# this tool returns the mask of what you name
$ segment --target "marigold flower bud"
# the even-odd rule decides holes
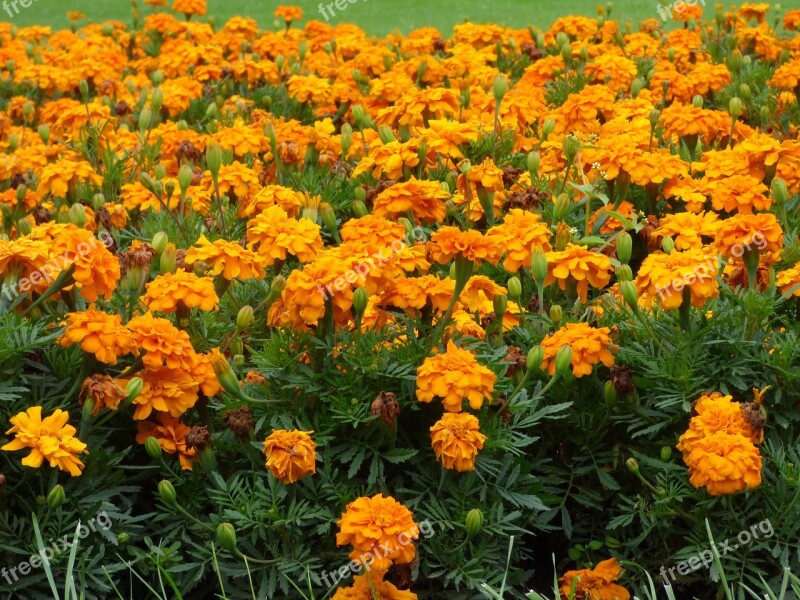
[[[743,62],[743,56],[741,51],[738,48],[733,50],[728,60],[728,66],[731,72],[735,74],[740,72],[742,68]]]
[[[141,111],[139,115],[139,122],[138,120],[140,134],[143,136],[149,128],[152,121],[152,112],[150,108],[145,107]]]
[[[661,113],[659,110],[654,108],[650,111],[649,116],[649,121],[652,128],[656,127],[660,121]]]
[[[628,459],[627,458],[626,465],[629,471],[635,474],[639,474],[639,468],[638,461],[634,458],[632,457]]]
[[[507,296],[498,294],[493,297],[493,305],[494,311],[496,318],[502,321],[503,317],[506,313],[507,310],[508,300]]]
[[[84,79],[80,79],[78,87],[82,97],[87,100],[89,93],[89,86],[88,82]]]
[[[151,436],[146,439],[144,444],[146,452],[151,459],[157,460],[161,458],[162,454],[162,450],[156,438]]]
[[[661,460],[665,462],[669,461],[672,455],[672,448],[668,446],[664,446],[661,450]]]
[[[561,306],[557,304],[551,306],[549,313],[552,321],[557,329],[563,317],[563,310]]]
[[[617,278],[620,282],[628,281],[632,281],[633,277],[632,270],[630,266],[626,264],[622,264],[615,269],[615,273]]]
[[[529,370],[540,370],[544,357],[544,349],[539,345],[532,347],[528,353],[526,363],[526,368]]]
[[[144,382],[142,378],[138,377],[132,377],[128,382],[125,387],[128,396],[126,396],[132,400],[139,396],[143,389]]]
[[[631,84],[631,94],[633,98],[638,97],[639,93],[645,88],[646,82],[640,77],[635,77]]]
[[[479,509],[475,508],[470,510],[467,514],[465,520],[465,527],[467,535],[469,538],[473,537],[480,532],[483,526],[485,519],[483,512]]]
[[[695,108],[699,108],[700,109],[704,107],[704,100],[703,96],[698,94],[693,97],[692,103]]]
[[[559,32],[556,37],[556,43],[559,48],[561,48],[564,44],[568,44],[569,42],[569,38],[565,32]]]
[[[638,310],[638,293],[635,284],[631,281],[622,281],[620,284],[620,290],[627,304],[634,310]]]
[[[254,311],[253,307],[249,305],[244,305],[239,311],[237,315],[237,328],[241,330],[245,330],[249,329],[254,322]]]
[[[542,129],[542,139],[545,141],[554,130],[556,126],[556,122],[554,118],[549,118],[544,121]]]
[[[158,113],[163,105],[164,95],[162,88],[157,88],[153,90],[151,98],[151,105],[154,112]]]
[[[52,488],[47,497],[47,501],[48,507],[52,510],[57,508],[64,502],[65,498],[65,491],[62,485],[58,484]]]
[[[175,244],[170,242],[166,244],[160,258],[160,271],[162,274],[169,273],[173,273],[176,271],[177,259],[177,250]]]
[[[95,211],[100,209],[105,203],[105,197],[102,193],[98,193],[94,194],[92,198],[92,206]]]
[[[495,99],[498,103],[502,101],[508,91],[508,81],[506,77],[502,75],[498,75],[494,80],[493,87],[493,94]]]
[[[780,178],[775,178],[772,182],[771,187],[774,198],[777,204],[784,204],[787,202],[789,195],[788,187],[786,181]]]
[[[117,535],[117,540],[118,544],[123,545],[127,544],[129,542],[130,538],[129,534],[125,532],[122,532]]]
[[[729,106],[729,111],[732,117],[736,119],[742,114],[743,110],[743,104],[741,99],[737,97],[733,97],[730,101]]]
[[[206,149],[206,158],[207,166],[212,175],[217,175],[221,168],[223,159],[222,150],[219,144],[215,143],[210,143]]]
[[[527,157],[527,167],[532,179],[538,178],[541,161],[541,157],[539,152],[535,151],[529,153]]]
[[[472,167],[471,163],[468,159],[464,159],[459,165],[459,169],[461,173],[461,174],[466,175],[471,171],[471,167]]]
[[[225,549],[232,551],[236,551],[237,539],[236,532],[232,524],[226,522],[218,525],[216,531],[218,543]]]
[[[150,245],[155,250],[157,254],[161,254],[165,249],[169,241],[168,233],[161,231],[155,234],[152,239]]]
[[[675,249],[675,245],[674,240],[670,237],[663,237],[661,245],[663,250],[666,254],[670,254]]]
[[[352,209],[355,217],[358,218],[363,217],[369,214],[369,212],[364,202],[360,200],[355,200],[352,205]]]
[[[633,241],[632,237],[628,232],[623,232],[618,236],[616,243],[616,251],[618,259],[623,263],[627,264],[631,260]]]
[[[565,250],[567,246],[572,240],[572,233],[569,226],[564,222],[558,224],[556,231],[556,250],[561,251]]]
[[[364,288],[357,288],[353,294],[353,307],[356,315],[359,319],[363,315],[368,305],[369,299],[368,291]]]
[[[520,279],[516,276],[509,278],[507,283],[507,287],[509,295],[514,299],[519,299],[522,293],[522,288]]]
[[[396,141],[394,134],[390,127],[387,125],[382,125],[378,127],[378,133],[381,140],[384,144],[388,144]]]
[[[532,250],[531,259],[531,273],[538,286],[543,286],[547,276],[548,268],[548,263],[546,254],[541,246],[537,244]]]
[[[580,140],[572,134],[568,134],[564,139],[563,146],[563,150],[568,162],[572,162],[580,149]]]
[[[562,375],[566,373],[570,367],[573,354],[572,348],[568,345],[564,345],[557,352],[555,360],[555,372]]]
[[[30,234],[33,230],[33,226],[31,220],[27,217],[23,217],[17,221],[16,225],[17,231],[21,236],[25,236]]]
[[[167,480],[161,480],[158,485],[158,491],[161,498],[165,503],[170,504],[176,504],[176,492],[171,482]]]
[[[38,126],[38,133],[42,141],[46,146],[49,142],[50,138],[50,129],[49,125],[43,124]]]
[[[563,221],[569,212],[571,205],[569,197],[565,192],[559,195],[554,204],[553,215],[553,221],[556,222]]]
[[[69,221],[77,226],[77,227],[82,228],[85,226],[87,217],[85,207],[79,203],[75,203],[70,207],[69,212]]]

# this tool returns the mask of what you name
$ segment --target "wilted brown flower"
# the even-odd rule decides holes
[[[611,380],[618,394],[622,397],[635,392],[635,385],[633,380],[632,371],[628,365],[623,365],[615,364],[611,366]]]
[[[395,420],[401,411],[395,394],[390,392],[381,392],[374,400],[371,407],[371,414],[375,416],[380,416],[381,418],[391,430],[394,430]]]
[[[223,419],[228,428],[238,437],[244,440],[249,439],[251,431],[253,427],[253,421],[252,414],[249,407],[245,406],[239,409],[229,410],[224,414]]]
[[[80,391],[80,402],[82,405],[87,398],[93,398],[94,404],[91,415],[95,418],[104,407],[110,410],[116,410],[122,400],[126,398],[128,394],[124,388],[118,385],[116,381],[111,377],[106,375],[93,375],[85,380]]]
[[[198,453],[211,444],[211,438],[207,426],[192,426],[186,435],[186,444],[188,449],[195,449]]]

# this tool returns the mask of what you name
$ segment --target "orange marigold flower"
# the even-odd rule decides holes
[[[142,299],[148,310],[166,313],[175,313],[181,306],[188,309],[199,308],[204,311],[214,310],[219,305],[219,299],[215,291],[213,279],[199,276],[181,269],[173,273],[165,273],[158,276],[146,286],[146,293]]]
[[[589,285],[598,289],[604,288],[610,282],[612,266],[609,258],[602,254],[593,252],[582,246],[570,243],[563,251],[547,252],[548,266],[548,273],[544,285],[549,285],[557,281],[561,290],[567,290],[569,285],[575,285],[578,296],[582,302],[586,302]]]
[[[688,451],[696,440],[720,431],[732,434],[740,433],[756,441],[756,436],[751,426],[745,417],[742,404],[733,400],[730,395],[723,395],[717,391],[701,395],[693,404],[693,415],[690,421],[689,428],[681,437],[679,450]]]
[[[285,484],[292,484],[310,474],[316,474],[316,444],[310,437],[313,431],[299,431],[275,430],[264,440],[264,452],[267,458],[266,465],[275,477]]]
[[[708,187],[714,209],[719,211],[736,212],[747,215],[752,214],[754,209],[759,210],[769,210],[773,200],[767,195],[768,189],[761,181],[749,175],[733,175],[720,180],[709,182]]]
[[[179,417],[197,403],[199,385],[195,378],[189,373],[181,369],[175,369],[168,367],[159,367],[154,369],[149,368],[144,370],[140,375],[144,383],[141,394],[133,401],[136,406],[133,417],[137,420],[147,419],[153,411],[168,413],[174,417]]]
[[[112,411],[117,409],[120,402],[128,396],[127,391],[122,387],[111,377],[107,375],[95,375],[86,378],[82,385],[79,396],[81,404],[89,400],[93,401],[91,416],[96,417],[104,407]]]
[[[551,232],[547,223],[542,221],[539,215],[515,207],[506,215],[502,224],[493,227],[486,233],[489,238],[496,238],[501,246],[505,255],[503,266],[507,272],[517,272],[520,267],[531,268],[531,249],[537,245],[542,247],[546,252],[551,250],[550,242]]]
[[[41,269],[47,262],[50,254],[48,244],[42,241],[32,239],[28,237],[24,237],[14,240],[0,240],[0,274],[6,278],[6,285],[13,288],[15,282],[24,279],[34,284],[36,291],[44,291],[49,284],[42,276]],[[32,276],[35,272],[40,274],[39,281],[33,281]],[[20,285],[20,291],[28,291],[22,290]]]
[[[703,307],[709,299],[716,298],[719,294],[719,284],[717,279],[718,259],[711,253],[704,249],[690,249],[683,252],[674,251],[669,254],[658,252],[650,254],[642,263],[635,282],[638,291],[642,294],[641,301],[644,306],[651,306],[657,299],[663,309],[670,310],[679,308],[683,300],[683,291],[689,288],[692,306],[699,308]]]
[[[128,326],[139,348],[144,351],[142,359],[146,367],[150,369],[157,369],[164,365],[170,368],[191,371],[197,360],[187,332],[176,328],[169,320],[162,318],[156,318],[149,312],[144,315],[129,320]]]
[[[432,258],[442,265],[447,263],[456,256],[472,261],[479,265],[485,260],[496,265],[502,255],[503,249],[497,238],[492,238],[483,235],[478,231],[473,229],[464,231],[452,226],[443,226],[433,234],[429,245]]]
[[[709,435],[697,438],[686,448],[680,442],[677,448],[683,452],[684,460],[690,471],[690,482],[695,488],[706,487],[709,494],[714,496],[732,494],[739,491],[759,487],[761,480],[762,458],[758,449],[751,439],[742,433],[729,433],[725,431],[718,431]]]
[[[11,418],[10,422],[12,426],[5,435],[15,434],[15,439],[4,445],[0,450],[13,451],[29,448],[32,452],[21,461],[23,465],[35,468],[39,468],[45,459],[49,462],[50,467],[57,467],[73,476],[79,476],[84,466],[83,462],[78,458],[80,454],[87,453],[85,444],[75,437],[76,428],[67,424],[70,414],[59,409],[42,420],[42,406],[33,406]]]
[[[99,187],[104,179],[97,174],[91,164],[84,160],[72,160],[65,158],[46,165],[39,174],[38,193],[43,195],[49,193],[58,198],[65,198],[68,193],[70,186],[74,186],[79,182],[85,182]]]
[[[336,537],[337,546],[353,545],[353,550],[349,556],[354,560],[366,553],[372,553],[376,558],[371,568],[380,570],[387,569],[393,564],[409,564],[416,555],[415,545],[409,541],[419,538],[419,526],[414,522],[412,513],[394,498],[378,494],[372,497],[361,497],[347,505],[346,511],[338,522],[339,531]],[[379,554],[374,551],[379,547],[385,549]],[[403,536],[405,543],[399,541],[399,536]]]
[[[289,6],[279,5],[274,12],[274,17],[277,19],[281,18],[285,20],[285,22],[290,23],[294,21],[302,19],[303,15],[303,11],[301,7],[295,6]]]
[[[784,295],[788,295],[800,297],[800,264],[794,266],[795,267],[779,272],[776,277],[776,283]]]
[[[211,274],[215,275],[221,275],[227,280],[239,279],[243,280],[252,279],[260,279],[264,277],[263,259],[252,251],[243,247],[238,242],[231,242],[221,239],[212,243],[202,234],[196,244],[186,252],[185,262],[190,265],[201,260],[211,267]]]
[[[248,248],[255,251],[264,258],[264,266],[272,266],[277,260],[284,261],[290,253],[303,263],[312,261],[324,246],[320,233],[320,226],[306,218],[296,219],[289,217],[285,211],[279,206],[275,205],[268,208],[247,223]]]
[[[503,171],[495,165],[491,159],[487,158],[482,164],[472,166],[466,175],[462,173],[459,177],[457,183],[458,190],[463,194],[467,195],[467,181],[471,186],[473,195],[479,191],[498,192],[504,190]]]
[[[443,221],[446,215],[446,209],[444,201],[450,198],[450,194],[442,189],[437,181],[419,180],[412,177],[409,181],[395,184],[378,194],[373,201],[373,214],[378,217],[394,218],[413,214],[415,223],[437,223]]]
[[[91,251],[83,252],[79,251],[75,254],[73,263],[74,267],[73,277],[83,297],[90,302],[96,302],[100,296],[110,299],[121,276],[121,272],[119,259],[100,243],[95,243]],[[96,238],[90,238],[96,242]]]
[[[726,258],[740,258],[749,250],[757,248],[761,254],[778,252],[782,250],[784,241],[783,231],[775,215],[767,212],[754,215],[736,215],[722,222],[717,230],[716,245],[719,252]]]
[[[541,367],[551,375],[555,374],[555,358],[559,350],[566,345],[572,349],[571,365],[574,376],[578,378],[591,374],[594,365],[601,363],[608,367],[614,364],[614,357],[609,349],[611,345],[610,332],[609,327],[594,328],[586,323],[568,323],[542,340],[541,346],[544,351],[544,359]]]
[[[111,365],[116,365],[119,357],[131,354],[138,355],[138,347],[137,342],[131,331],[123,325],[120,315],[111,315],[91,308],[85,311],[68,313],[65,317],[66,329],[57,342],[65,349],[73,344],[80,343],[83,351],[94,355],[98,361]]]
[[[461,413],[446,413],[430,428],[431,434],[431,443],[438,460],[448,469],[454,469],[460,472],[472,471],[478,451],[482,449],[487,437],[479,432],[480,421],[470,413]]]
[[[446,410],[453,412],[461,412],[464,398],[469,400],[470,407],[474,410],[480,410],[484,400],[491,403],[496,376],[492,371],[479,363],[471,352],[457,347],[453,341],[449,340],[446,352],[427,358],[417,370],[416,397],[420,402],[430,402],[436,397],[440,397]]]
[[[187,17],[192,15],[205,16],[207,9],[207,0],[175,0],[172,7],[174,11],[185,14]]]
[[[190,429],[180,419],[160,411],[156,416],[157,422],[143,421],[137,423],[137,429],[136,442],[143,445],[149,437],[154,437],[163,451],[169,454],[178,454],[179,461],[183,470],[192,470],[192,462],[196,457],[196,449],[187,447],[186,436]]]
[[[684,250],[701,248],[705,245],[702,237],[713,238],[716,234],[720,223],[718,214],[711,212],[703,212],[697,213],[683,212],[666,215],[661,221],[659,226],[653,233],[658,236],[674,236],[675,248],[679,250]]]
[[[615,583],[622,573],[622,569],[614,557],[597,564],[593,569],[572,570],[565,573],[560,580],[561,585],[560,590],[563,599],[571,598],[573,582],[576,582],[574,600],[630,600],[630,594],[626,589]]]
[[[400,590],[391,583],[384,580],[386,570],[377,570],[372,566],[364,575],[354,577],[352,586],[338,588],[331,600],[373,600],[377,598],[381,600],[417,600],[418,596],[413,592],[405,590]]]
[[[347,324],[352,317],[350,310],[352,306],[353,290],[352,285],[344,278],[348,267],[334,257],[325,256],[303,266],[302,270],[293,270],[287,279],[281,298],[285,309],[281,316],[281,323],[302,329],[317,325],[325,313],[325,302],[328,298],[332,299],[334,311],[334,322],[339,325]],[[355,281],[359,281],[356,276]]]

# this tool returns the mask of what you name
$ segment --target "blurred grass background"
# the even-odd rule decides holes
[[[332,16],[328,13],[330,24],[349,22],[357,24],[373,35],[384,35],[398,29],[403,33],[422,26],[435,26],[446,35],[451,34],[453,25],[468,19],[480,23],[492,22],[520,28],[532,25],[545,29],[558,17],[571,14],[597,16],[598,0],[357,0]],[[78,11],[84,13],[89,21],[96,22],[113,19],[129,23],[131,19],[131,0],[33,0],[28,8],[19,7],[19,13],[10,18],[6,10],[0,10],[0,21],[9,21],[18,26],[45,25],[61,28],[68,26],[67,11]],[[303,22],[313,19],[326,20],[319,11],[320,0],[208,0],[208,16],[220,24],[234,15],[255,18],[263,27],[272,27],[274,8],[279,4],[302,6],[305,13]],[[658,18],[657,0],[614,0],[612,18],[635,23],[647,18]],[[707,0],[706,10],[707,16],[713,15],[715,0]],[[143,5],[141,14],[148,14],[153,8]],[[787,5],[800,0],[788,0]],[[326,5],[334,0],[324,0]]]

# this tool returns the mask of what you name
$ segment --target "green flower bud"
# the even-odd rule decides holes
[[[659,110],[654,108],[650,111],[649,116],[649,121],[653,129],[655,129],[660,121],[661,114]]]
[[[733,50],[728,60],[728,66],[730,71],[735,74],[739,73],[741,71],[743,64],[743,56],[741,51],[738,48]]]
[[[704,100],[703,96],[698,94],[694,96],[692,103],[695,108],[700,108],[700,109],[704,107]]]
[[[176,492],[171,482],[167,480],[161,480],[158,485],[158,491],[161,498],[166,504],[172,505],[176,503]]]
[[[530,152],[527,157],[527,167],[532,179],[538,178],[541,159],[539,152]]]
[[[150,77],[152,82],[155,86],[159,86],[164,82],[165,78],[163,72],[160,70],[156,70],[152,72]]]
[[[734,97],[730,100],[729,107],[729,111],[732,117],[736,119],[742,114],[743,110],[743,104],[740,98]]]
[[[613,381],[607,381],[604,386],[604,397],[606,404],[611,407],[617,404],[618,398],[618,393]]]
[[[557,47],[561,48],[564,44],[568,44],[569,42],[569,38],[566,33],[562,32],[559,32],[556,37],[556,43]]]
[[[283,291],[286,285],[286,278],[282,275],[277,275],[273,280],[271,284],[270,293],[274,293],[279,294]]]
[[[752,93],[750,88],[746,83],[742,83],[739,88],[740,95],[745,101],[749,101],[752,97]]]
[[[45,145],[49,144],[50,136],[50,129],[49,125],[43,124],[38,126],[38,131],[40,138]]]
[[[572,162],[580,149],[580,140],[572,134],[568,134],[564,139],[563,144],[563,150],[568,162]]]
[[[146,452],[151,459],[158,460],[162,457],[162,450],[158,441],[155,437],[151,436],[146,439],[144,444]]]
[[[181,190],[184,194],[186,192],[191,184],[193,176],[193,172],[192,168],[188,165],[185,164],[180,167],[178,175],[178,183]]]
[[[52,510],[57,508],[64,502],[65,498],[65,491],[62,485],[58,484],[52,488],[47,497],[47,503],[48,507]]]
[[[169,241],[168,234],[162,231],[160,231],[154,235],[150,243],[151,247],[155,250],[157,254],[161,254],[165,249]]]
[[[77,227],[82,228],[85,226],[87,218],[85,208],[82,204],[76,203],[70,207],[69,212],[69,218],[70,222],[76,225]]]
[[[557,329],[563,317],[563,310],[561,306],[557,304],[551,306],[549,313],[552,321]]]
[[[664,446],[661,450],[661,459],[664,463],[665,462],[669,461],[672,455],[672,448],[668,446]]]
[[[571,44],[567,43],[560,47],[560,51],[562,59],[565,62],[568,66],[572,58],[573,50]]]
[[[632,255],[633,238],[628,232],[623,232],[618,237],[616,243],[616,251],[618,259],[625,264],[629,263]]]
[[[129,534],[125,532],[122,532],[117,535],[117,540],[118,544],[122,545],[126,545],[130,540]]]
[[[475,508],[470,510],[467,514],[465,520],[465,527],[468,538],[471,538],[480,532],[484,524],[485,520],[483,512],[479,509]]]
[[[639,93],[645,88],[646,84],[645,80],[640,77],[635,77],[631,84],[631,96],[634,98],[638,97]]]
[[[633,281],[633,275],[632,270],[630,266],[626,264],[622,264],[616,268],[615,273],[617,278],[619,282],[629,281]]]
[[[81,96],[85,99],[88,99],[89,93],[89,85],[87,81],[83,79],[79,81],[79,85],[78,85]]]
[[[626,464],[627,467],[630,472],[635,474],[639,474],[639,467],[638,462],[635,458],[631,457],[632,458],[627,459]]]
[[[142,378],[138,377],[133,377],[127,382],[125,389],[128,396],[126,396],[132,400],[138,397],[142,392],[144,383]]]
[[[175,244],[170,242],[166,244],[160,258],[160,271],[162,274],[169,273],[173,273],[176,271],[177,261],[177,250]]]
[[[364,288],[357,288],[353,294],[353,307],[357,318],[361,318],[363,315],[368,305],[369,297],[367,290]]]
[[[151,105],[154,112],[158,113],[163,105],[164,98],[164,94],[162,88],[157,88],[153,90],[151,98]]]
[[[388,125],[382,125],[378,127],[378,133],[381,140],[384,144],[388,144],[397,141],[392,130]]]
[[[553,214],[553,222],[562,222],[569,212],[571,206],[571,202],[568,195],[566,193],[562,193],[557,198],[554,205]]]
[[[94,194],[92,200],[92,206],[95,211],[100,209],[106,202],[104,194],[97,192],[99,193]]]
[[[548,268],[548,263],[546,254],[541,246],[537,244],[533,248],[531,256],[531,273],[538,286],[543,286],[547,276]]]
[[[573,353],[572,348],[568,345],[563,345],[557,352],[555,360],[555,373],[557,374],[564,375],[570,369]]]
[[[624,299],[631,309],[638,310],[638,293],[635,284],[631,281],[622,281],[619,286]]]
[[[544,122],[542,129],[542,139],[545,141],[554,130],[556,126],[556,121],[552,118],[547,118]]]
[[[771,189],[776,203],[780,205],[784,204],[788,201],[789,195],[788,187],[786,181],[780,178],[774,178],[771,184]]]
[[[493,297],[493,304],[494,312],[497,318],[502,321],[503,318],[507,310],[508,300],[507,296],[498,294]]]
[[[493,87],[493,94],[495,99],[498,103],[502,101],[508,91],[509,86],[508,81],[506,77],[502,75],[498,75],[494,80]]]
[[[255,320],[253,307],[249,305],[244,305],[239,311],[237,317],[237,327],[241,330],[246,330],[250,328]]]
[[[231,354],[235,356],[238,355],[242,355],[244,350],[243,341],[238,337],[231,341],[230,348]]]
[[[507,287],[509,295],[514,299],[520,299],[522,292],[521,280],[515,276],[509,279],[507,283]]]
[[[33,227],[31,220],[27,217],[23,217],[17,221],[16,225],[17,231],[20,236],[25,236],[29,235],[32,231]]]
[[[670,237],[663,237],[661,245],[662,245],[662,249],[666,254],[670,254],[675,249],[675,245],[674,240]]]
[[[155,165],[153,172],[156,180],[159,181],[163,180],[167,174],[166,167],[162,163],[158,163],[160,164]]]
[[[216,530],[217,540],[221,547],[232,552],[236,550],[237,540],[236,532],[233,526],[229,523],[225,522],[218,525]]]
[[[207,166],[212,175],[216,176],[219,172],[222,166],[223,156],[222,150],[219,144],[215,143],[211,143],[206,148],[206,160]]]
[[[142,136],[146,133],[149,128],[152,121],[152,112],[150,108],[145,107],[141,111],[139,115],[139,122],[138,120],[140,136]]]
[[[530,349],[528,353],[526,363],[526,367],[529,371],[532,370],[540,370],[544,357],[544,352],[543,348],[539,344]]]

